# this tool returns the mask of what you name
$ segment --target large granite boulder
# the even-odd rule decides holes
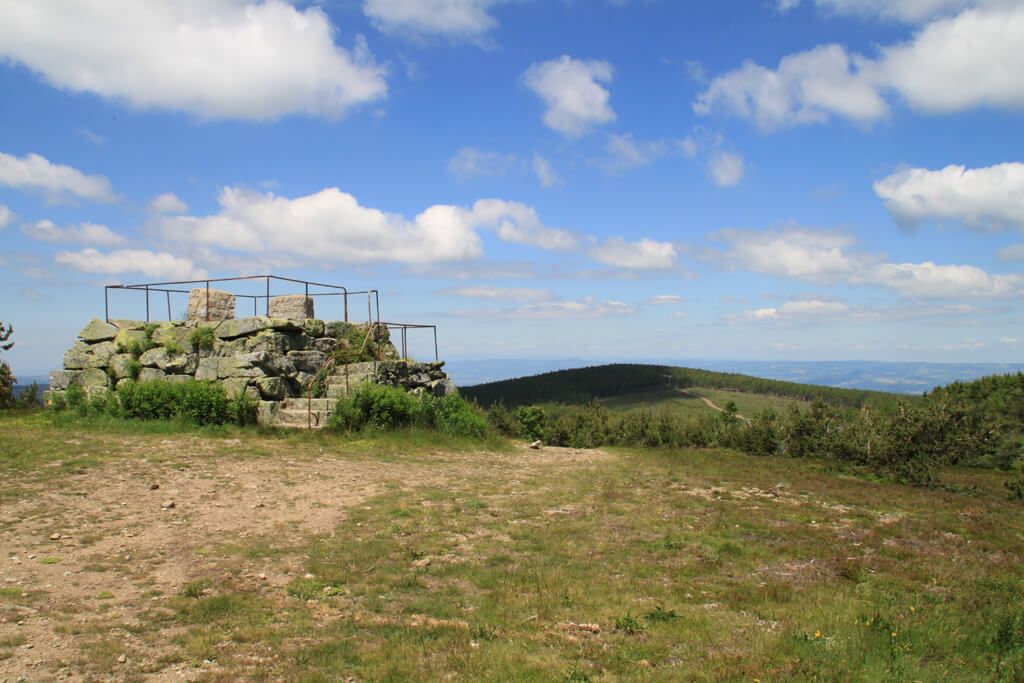
[[[235,318],[236,298],[233,294],[215,289],[195,288],[190,291],[187,309],[187,319],[195,321],[209,321],[230,320]]]
[[[111,324],[103,321],[97,318],[93,318],[82,330],[79,334],[79,338],[88,343],[93,343],[112,340],[117,336],[118,328]]]

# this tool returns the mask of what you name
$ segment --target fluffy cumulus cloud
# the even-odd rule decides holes
[[[764,274],[826,284],[868,285],[890,289],[907,298],[997,298],[1021,295],[1024,291],[1024,274],[992,274],[970,265],[888,262],[881,256],[853,250],[853,237],[839,233],[798,228],[788,228],[783,230],[750,231],[742,230],[727,230],[716,233],[715,237],[729,244],[724,251],[709,256],[730,267]]]
[[[774,70],[748,61],[739,68],[715,78],[693,105],[696,112],[703,115],[720,112],[755,121],[762,130],[772,131],[797,125],[823,123],[836,116],[866,126],[887,116],[890,108],[884,96],[892,91],[913,108],[928,113],[947,113],[981,107],[1024,108],[1024,72],[1016,66],[1024,61],[1024,7],[1018,2],[989,2],[954,16],[937,19],[921,28],[908,42],[881,47],[875,59],[851,53],[841,45],[825,45],[783,58]]]
[[[499,301],[541,302],[555,298],[550,291],[533,288],[515,287],[497,287],[477,286],[475,287],[461,287],[442,290],[439,294],[451,296]]]
[[[610,63],[603,61],[582,61],[564,55],[557,59],[531,65],[522,78],[524,82],[547,106],[542,120],[548,127],[568,137],[581,137],[595,126],[615,121],[616,115],[609,103],[610,93],[602,84],[610,83],[613,77],[613,69]]]
[[[449,162],[447,170],[460,180],[467,181],[479,177],[492,177],[503,176],[518,163],[515,155],[487,151],[474,147],[464,147],[457,152]]]
[[[649,239],[645,239],[635,242],[627,242],[620,238],[610,238],[605,242],[591,248],[588,253],[590,257],[599,262],[614,267],[635,270],[668,269],[674,266],[677,253],[674,244],[667,242],[660,242]]]
[[[62,228],[49,220],[43,220],[22,226],[22,231],[28,236],[37,240],[52,242],[87,244],[97,246],[115,246],[125,242],[124,237],[115,233],[105,226],[91,223],[83,223],[79,225]]]
[[[699,96],[693,107],[702,116],[718,111],[753,120],[762,130],[770,131],[793,125],[828,122],[832,116],[840,116],[862,123],[872,122],[888,115],[888,106],[872,80],[864,76],[864,69],[871,67],[868,60],[848,53],[841,45],[827,45],[783,58],[775,71],[748,61],[741,68],[714,79],[707,90]]]
[[[544,226],[533,209],[520,203],[494,199],[479,200],[470,208],[448,205],[433,205],[412,219],[361,205],[355,197],[336,188],[328,188],[313,194],[292,199],[228,186],[220,193],[220,212],[209,216],[160,216],[154,222],[164,237],[173,242],[196,247],[228,249],[252,254],[273,254],[312,263],[368,263],[391,262],[418,264],[474,259],[482,254],[481,230],[492,230],[501,240],[553,249],[567,248],[575,244],[575,239],[566,232]]]
[[[338,45],[328,16],[316,5],[298,9],[284,0],[207,0],[203,2],[179,2],[175,0],[84,0],[71,4],[16,0],[0,3],[0,56],[24,65],[58,88],[125,101],[136,107],[181,110],[205,118],[273,119],[287,114],[300,113],[334,118],[342,115],[352,106],[384,98],[387,91],[384,69],[375,63],[362,38],[350,49]]]
[[[873,259],[861,254],[848,254],[845,250],[854,243],[853,237],[839,233],[799,228],[788,228],[780,230],[748,230],[726,229],[713,234],[714,238],[728,243],[728,248],[717,257],[730,267],[771,275],[827,283],[833,283],[840,279],[866,267]]]
[[[917,168],[903,170],[880,180],[874,184],[875,193],[884,200],[887,208],[897,222],[903,225],[910,225],[929,220],[946,220],[963,222],[976,229],[991,230],[1011,228],[1024,229],[1024,163],[1004,163],[985,168],[971,169],[953,164],[940,170]]]
[[[13,222],[15,215],[13,211],[3,204],[0,204],[0,230],[2,230]]]
[[[488,11],[492,6],[500,4],[500,0],[366,0],[363,6],[364,13],[380,30],[390,33],[422,35],[437,35],[453,39],[474,39],[484,35],[498,24]]]
[[[58,253],[54,258],[57,263],[83,272],[110,275],[117,275],[129,273],[138,273],[151,278],[184,279],[192,279],[206,277],[206,271],[199,268],[189,259],[166,253],[147,250],[118,250],[111,252],[101,252],[91,247],[76,252],[68,251]]]
[[[75,198],[104,203],[110,203],[118,200],[107,177],[97,175],[89,175],[69,166],[52,163],[47,159],[37,154],[28,154],[21,158],[0,152],[0,185],[25,190],[38,191],[44,193],[50,201],[57,202]]]
[[[651,164],[668,153],[671,148],[664,140],[637,140],[630,134],[611,134],[606,145],[606,157],[600,161],[600,166],[610,173],[624,172]]]
[[[685,303],[685,298],[681,296],[668,294],[669,295],[659,295],[650,300],[649,304],[658,305],[679,305]]]
[[[188,208],[187,204],[174,194],[168,192],[157,196],[149,203],[149,210],[155,213],[170,214],[182,214],[187,212]]]

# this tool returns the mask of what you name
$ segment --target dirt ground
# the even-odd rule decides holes
[[[173,658],[180,626],[155,627],[151,617],[194,581],[225,574],[259,592],[280,592],[302,572],[304,557],[300,550],[312,535],[327,534],[357,505],[387,490],[461,480],[481,474],[481,454],[441,454],[429,459],[378,459],[333,455],[309,444],[297,458],[284,453],[258,458],[224,456],[225,441],[211,443],[196,437],[162,439],[121,437],[121,446],[131,448],[135,455],[65,476],[24,483],[8,480],[24,492],[13,501],[0,499],[0,585],[7,601],[0,603],[0,641],[10,646],[10,656],[0,661],[0,681],[123,680],[130,669],[135,679],[158,681],[189,680],[210,672]],[[487,476],[514,477],[537,467],[568,467],[606,457],[604,453],[561,449],[486,455]],[[233,543],[257,548],[264,539],[276,549],[274,553],[220,551]],[[116,668],[101,675],[94,670],[98,647],[109,661],[116,654]],[[279,551],[293,544],[296,552]]]

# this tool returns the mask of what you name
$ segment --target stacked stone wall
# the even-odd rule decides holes
[[[78,341],[65,354],[62,369],[50,373],[51,395],[77,385],[89,395],[115,390],[124,382],[136,380],[186,381],[190,379],[219,382],[231,398],[243,393],[257,401],[276,402],[310,396],[332,399],[349,394],[366,381],[442,396],[456,389],[442,369],[444,362],[422,363],[399,359],[385,329],[375,329],[367,343],[368,325],[334,321],[257,317],[217,321],[191,320],[148,324],[140,321],[94,319],[80,332]],[[299,315],[308,310],[302,298],[288,302]],[[376,360],[358,362],[370,349]]]

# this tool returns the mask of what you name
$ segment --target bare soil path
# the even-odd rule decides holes
[[[705,403],[709,407],[714,410],[721,413],[725,412],[724,408],[720,407],[708,398],[681,388],[677,388],[677,391],[682,394],[698,399]],[[736,412],[735,416],[740,419],[750,424],[750,419]]]
[[[166,438],[117,436],[119,450],[129,449],[134,455],[66,476],[2,482],[19,488],[15,499],[0,497],[0,625],[0,639],[9,654],[0,661],[0,681],[101,680],[133,680],[176,681],[193,679],[211,673],[171,657],[178,648],[173,641],[180,628],[168,617],[169,603],[193,582],[225,575],[258,591],[282,591],[303,570],[303,549],[312,535],[330,534],[354,507],[383,492],[464,480],[469,477],[518,477],[540,468],[576,467],[607,457],[603,452],[566,449],[520,450],[509,453],[433,453],[381,458],[325,452],[324,442],[258,441],[262,448],[292,449],[252,456],[238,440],[208,440],[193,436]]]

